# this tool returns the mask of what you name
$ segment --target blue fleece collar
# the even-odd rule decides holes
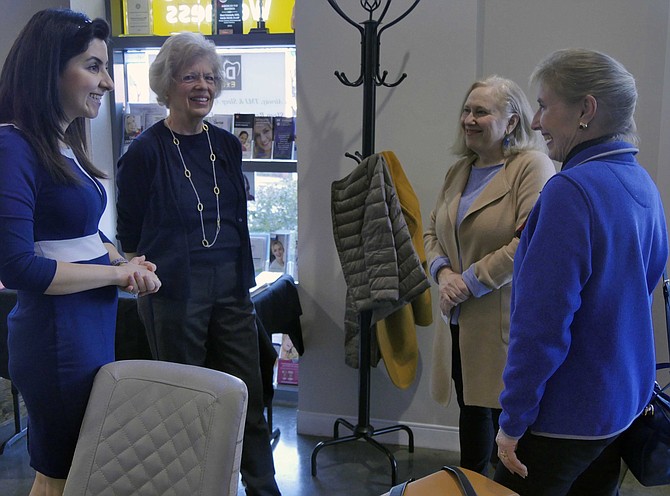
[[[563,171],[577,166],[589,161],[597,160],[598,159],[615,155],[630,154],[637,154],[640,150],[626,141],[607,141],[609,142],[595,144],[580,151],[571,157],[568,161],[564,163],[562,169]]]

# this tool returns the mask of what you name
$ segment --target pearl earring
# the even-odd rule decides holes
[[[588,128],[588,123],[580,122],[579,121],[579,126],[578,126],[580,130],[584,130]]]

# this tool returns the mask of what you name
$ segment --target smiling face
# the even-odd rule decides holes
[[[107,64],[108,60],[106,43],[98,38],[92,40],[86,51],[74,57],[68,61],[60,77],[59,84],[60,101],[66,116],[65,128],[75,119],[79,117],[95,118],[98,114],[104,92],[113,90],[113,82],[107,70]]]
[[[209,114],[212,108],[216,91],[216,81],[213,69],[210,63],[204,59],[197,59],[194,63],[185,67],[177,76],[168,93],[169,108],[171,117],[178,121],[187,123],[200,122]]]
[[[273,244],[272,248],[272,252],[276,259],[280,261],[281,262],[283,262],[284,254],[284,248],[282,244],[283,243],[277,242]]]
[[[532,129],[540,131],[547,145],[549,157],[560,162],[564,161],[571,149],[584,140],[585,134],[579,131],[579,122],[582,115],[582,107],[580,103],[571,104],[566,102],[548,86],[540,83],[537,100],[539,107],[533,118]]]
[[[272,147],[273,135],[272,128],[266,124],[262,124],[254,129],[255,144],[259,147],[265,151],[269,151]]]
[[[471,91],[466,100],[462,111],[460,121],[463,128],[466,146],[479,156],[480,165],[493,165],[502,160],[502,141],[506,134],[513,131],[515,119],[510,123],[510,117],[500,109],[492,87],[477,87]]]

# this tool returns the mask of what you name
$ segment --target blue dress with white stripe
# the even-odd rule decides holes
[[[0,126],[0,259],[0,279],[6,287],[17,290],[17,304],[8,317],[9,336],[8,340],[10,377],[24,399],[28,414],[28,445],[32,468],[50,477],[66,478],[95,373],[104,364],[114,360],[114,343],[117,295],[116,287],[112,286],[66,295],[44,295],[55,274],[56,261],[109,265],[109,256],[102,242],[108,239],[98,231],[98,224],[106,204],[106,194],[100,182],[92,178],[79,166],[70,151],[63,152],[81,180],[76,184],[63,184],[54,181],[47,170],[39,163],[31,147],[19,131],[11,126]]]

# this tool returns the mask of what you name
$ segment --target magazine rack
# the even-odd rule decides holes
[[[378,18],[373,18],[375,11],[381,6],[382,0],[360,0],[361,7],[368,12],[368,20],[359,24],[350,19],[342,10],[335,0],[327,1],[339,15],[358,30],[361,36],[361,73],[355,81],[351,82],[343,72],[335,71],[335,75],[342,84],[352,87],[363,86],[362,151],[344,155],[359,162],[374,153],[376,98],[376,86],[393,87],[399,85],[407,76],[404,72],[395,83],[385,82],[389,71],[379,72],[379,54],[381,33],[404,18],[416,7],[420,0],[413,0],[412,4],[403,14],[380,28],[380,24],[387,13],[392,0],[387,0]],[[335,421],[333,439],[318,443],[313,450],[311,458],[311,471],[313,478],[317,472],[316,459],[319,451],[325,447],[359,439],[363,439],[385,454],[391,463],[392,473],[392,485],[397,484],[397,463],[392,453],[372,437],[400,430],[408,433],[408,449],[411,454],[414,450],[414,442],[412,430],[407,425],[397,425],[375,430],[370,424],[370,377],[371,355],[371,311],[362,311],[358,317],[360,327],[358,421],[355,426],[346,420],[339,418]],[[353,432],[350,436],[339,437],[339,425],[343,425]]]

